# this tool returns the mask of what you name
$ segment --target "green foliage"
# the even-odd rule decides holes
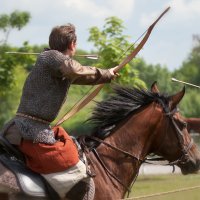
[[[199,37],[196,37],[194,43],[195,41],[195,44],[190,53],[188,57],[183,63],[181,67],[173,72],[171,75],[179,80],[185,81],[193,84],[200,85],[200,41]],[[180,107],[183,114],[184,115],[188,117],[200,117],[200,101],[199,103],[200,95],[200,90],[190,86],[186,86],[186,93],[182,101],[181,102]],[[174,82],[174,87],[178,87],[175,85],[184,86],[181,84],[175,84]]]
[[[39,51],[39,49],[43,49],[43,46],[31,46],[27,43],[29,42],[24,42],[24,44],[23,46],[19,48],[10,46],[5,44],[4,45],[0,45],[0,94],[6,92],[6,90],[11,88],[14,81],[15,75],[13,72],[14,68],[19,65],[29,71],[35,63],[36,57],[35,55],[27,55],[9,54],[5,53],[8,52],[14,52],[12,51],[19,52],[30,52]]]
[[[127,48],[131,46],[131,45],[128,41],[128,36],[124,35],[123,34],[124,27],[123,25],[123,21],[120,19],[116,17],[110,17],[105,19],[105,25],[104,25],[102,30],[101,30],[97,27],[92,27],[89,29],[90,35],[88,40],[94,43],[94,45],[97,49],[101,58],[98,64],[97,65],[98,67],[107,68],[117,66],[122,59],[121,56]],[[117,82],[122,84],[129,85],[145,86],[145,84],[139,77],[139,71],[133,68],[132,68],[130,64],[127,64],[120,72],[121,75]],[[134,46],[133,44],[133,47],[129,50],[133,50]]]
[[[200,94],[199,89],[193,89],[187,90],[187,87],[186,89],[186,93],[183,99],[180,104],[180,108],[181,112],[183,115],[183,116],[190,117],[200,117],[200,103],[199,98],[200,100]]]
[[[11,13],[9,21],[9,25],[13,28],[18,28],[16,29],[20,30],[28,23],[30,18],[30,14],[27,12],[23,12],[15,11]]]
[[[153,82],[156,81],[157,81],[160,91],[170,92],[173,91],[172,86],[169,81],[171,78],[171,74],[169,70],[165,67],[158,65],[147,64],[143,59],[139,59],[135,62],[134,62],[132,67],[137,70],[140,71],[139,78],[143,80],[146,84],[148,88],[150,88]]]
[[[6,54],[6,52],[11,51],[17,51],[17,48],[13,47],[10,46],[6,44],[8,37],[9,34],[12,29],[16,28],[20,30],[28,23],[30,18],[30,14],[27,12],[14,11],[9,16],[8,14],[4,14],[0,15],[0,30],[2,30],[5,34],[5,38],[1,41],[3,45],[0,45],[0,95],[4,95],[6,89],[10,89],[14,80],[14,76],[13,69],[18,65],[24,62],[24,59],[23,61],[18,57],[8,54]],[[26,43],[24,43],[24,48],[26,45]],[[25,62],[27,61],[26,59]]]
[[[13,81],[12,87],[5,89],[7,90],[3,93],[0,93],[0,127],[7,121],[13,117],[16,112],[19,101],[21,96],[22,88],[24,82],[27,75],[27,71],[22,68],[24,67],[19,66],[15,66],[15,68],[13,68],[13,73],[15,78]]]
[[[9,16],[7,14],[4,14],[0,15],[0,29],[1,29],[5,32],[9,23]]]
[[[13,71],[15,60],[15,58],[8,54],[5,54],[6,51],[10,51],[11,48],[10,47],[6,45],[2,45],[1,47],[0,45],[0,94],[4,93],[5,91],[6,90],[10,88],[12,84],[13,80]]]
[[[199,47],[193,48],[188,58],[178,70],[175,70],[174,75],[176,78],[181,80],[195,84],[200,85],[200,51],[200,45],[199,43]],[[196,51],[198,50],[199,52]]]
[[[9,33],[10,35],[11,30],[16,28],[16,29],[20,30],[29,22],[31,15],[27,12],[25,12],[15,11],[10,14],[11,15],[5,14],[0,15],[0,30],[2,30],[5,34],[5,38],[0,42],[5,43],[6,43],[8,39]]]

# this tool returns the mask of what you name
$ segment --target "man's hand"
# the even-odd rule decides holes
[[[112,78],[113,80],[120,75],[119,74],[119,73],[116,72],[116,70],[118,66],[112,68],[110,68],[109,71],[112,76]]]

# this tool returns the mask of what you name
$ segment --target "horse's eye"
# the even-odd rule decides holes
[[[187,128],[187,122],[184,121],[180,119],[177,119],[177,123],[179,124],[181,129]]]
[[[187,128],[187,122],[183,121],[180,121],[180,123],[182,127],[183,128]]]

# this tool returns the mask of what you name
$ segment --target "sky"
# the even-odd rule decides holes
[[[134,42],[169,5],[171,8],[167,14],[161,19],[154,29],[143,49],[140,51],[139,56],[145,59],[148,64],[160,64],[167,67],[171,71],[180,67],[183,61],[186,60],[194,44],[193,39],[193,35],[200,34],[200,0],[116,0],[34,0],[0,0],[0,14],[9,14],[15,10],[24,11],[28,11],[31,15],[31,19],[27,26],[20,31],[14,30],[11,33],[8,41],[10,45],[21,46],[24,41],[29,41],[30,44],[47,44],[50,31],[54,26],[61,25],[68,23],[73,23],[76,27],[78,39],[78,48],[86,50],[95,50],[92,43],[88,42],[89,32],[89,28],[93,26],[97,26],[101,29],[105,22],[105,18],[112,16],[116,16],[124,21],[125,31],[124,29],[124,34],[130,36],[130,42]]]

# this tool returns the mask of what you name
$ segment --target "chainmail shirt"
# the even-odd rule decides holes
[[[69,57],[56,50],[49,50],[43,52],[39,55],[35,65],[30,73],[27,78],[24,85],[20,103],[17,112],[47,121],[50,123],[55,119],[61,107],[65,101],[70,84],[90,84],[88,85],[110,82],[112,77],[108,70],[104,70],[93,67],[82,66],[77,62],[73,60]],[[17,127],[20,131],[23,138],[28,140],[32,140],[35,142],[43,142],[47,143],[52,144],[56,142],[53,131],[51,129],[50,125],[27,118],[17,116],[11,120]]]

